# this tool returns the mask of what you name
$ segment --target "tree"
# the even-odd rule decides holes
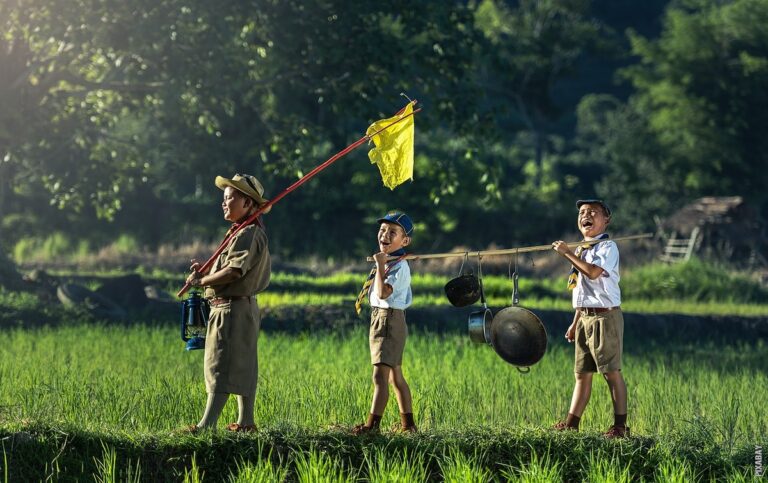
[[[476,13],[478,26],[484,34],[488,45],[483,51],[484,58],[479,67],[480,81],[487,90],[490,103],[499,119],[498,126],[505,133],[524,131],[531,140],[533,164],[530,175],[534,186],[540,190],[545,183],[545,160],[551,148],[550,142],[556,126],[567,109],[554,100],[554,92],[558,83],[575,74],[578,64],[587,54],[606,50],[605,29],[597,20],[590,16],[590,0],[561,0],[505,2],[497,0],[483,0],[479,5]],[[505,102],[498,102],[499,96]]]
[[[703,195],[742,195],[762,211],[763,216],[768,215],[767,173],[764,167],[768,162],[768,138],[764,134],[768,124],[768,46],[768,3],[758,0],[738,0],[714,3],[701,0],[685,0],[667,11],[659,40],[650,40],[630,32],[633,53],[639,61],[622,72],[636,90],[626,105],[619,103],[591,121],[583,118],[582,129],[592,135],[595,141],[592,152],[607,172],[600,191],[635,213],[639,225],[653,227],[651,214],[664,215],[683,203]],[[584,113],[599,104],[588,98],[581,106]]]

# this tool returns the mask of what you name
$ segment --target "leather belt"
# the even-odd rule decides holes
[[[582,314],[587,315],[594,315],[609,312],[616,309],[621,308],[618,306],[609,308],[603,307],[578,307],[578,309]]]
[[[395,312],[393,311],[400,310],[402,311],[402,309],[389,308],[377,307],[372,307],[372,313],[376,313],[380,311],[381,311],[387,312],[388,316]]]
[[[215,297],[208,300],[210,305],[214,307],[216,306],[225,304],[235,300],[244,299],[249,299],[249,296],[233,296],[231,297]]]

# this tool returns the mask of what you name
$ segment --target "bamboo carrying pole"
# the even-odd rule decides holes
[[[552,250],[553,248],[551,244],[547,245],[542,245],[514,248],[492,250],[480,251],[468,251],[444,253],[426,254],[421,255],[417,254],[408,255],[403,258],[406,260],[420,260],[446,258],[456,257],[473,256],[482,257],[508,255],[512,254]],[[615,238],[607,240],[601,239],[575,242],[571,242],[567,244],[569,248],[574,248],[580,245],[587,244],[592,245],[602,241],[623,241],[639,239],[651,238],[655,235],[652,233],[646,233],[644,234],[627,236]],[[371,262],[374,261],[372,257],[367,257],[367,261]],[[388,261],[397,259],[399,257],[389,257]]]
[[[366,135],[362,137],[318,166],[284,190],[279,194],[263,205],[243,222],[239,226],[234,232],[224,239],[211,257],[199,268],[199,273],[205,275],[218,257],[228,245],[231,240],[244,228],[252,223],[266,210],[278,201],[310,179],[337,160],[390,127],[412,116],[421,111],[421,107],[412,111],[411,113],[396,120],[370,135]],[[183,296],[191,287],[187,282],[177,294],[177,298]],[[394,115],[397,116],[405,110],[405,106]],[[419,101],[412,101],[408,103],[414,105]]]

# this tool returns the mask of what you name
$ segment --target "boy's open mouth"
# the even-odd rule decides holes
[[[591,228],[593,225],[593,221],[591,220],[583,220],[581,223],[582,227],[585,228]]]

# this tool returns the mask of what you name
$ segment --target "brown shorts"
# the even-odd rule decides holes
[[[617,308],[603,313],[588,315],[582,312],[576,332],[575,339],[575,356],[574,373],[589,373],[598,372],[602,374],[621,370],[623,347],[623,335],[624,323],[621,309]]]
[[[383,364],[394,368],[401,365],[406,340],[408,331],[403,310],[372,307],[369,335],[369,342],[372,365]]]

